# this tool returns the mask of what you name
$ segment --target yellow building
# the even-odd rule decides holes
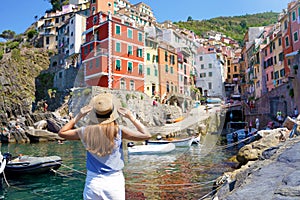
[[[152,97],[156,96],[157,98],[159,94],[159,79],[158,60],[158,41],[157,41],[149,37],[145,39],[145,73],[144,78],[145,76],[144,88],[145,86],[144,91],[148,96]]]

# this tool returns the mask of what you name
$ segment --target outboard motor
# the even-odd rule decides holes
[[[135,146],[134,142],[129,142],[128,144],[127,142],[127,147],[131,147]]]
[[[3,159],[6,159],[8,161],[12,160],[12,155],[8,152],[3,154]]]

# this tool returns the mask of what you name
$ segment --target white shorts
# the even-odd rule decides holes
[[[93,172],[89,171],[87,171],[87,175],[83,195],[84,200],[125,200],[125,181],[124,176],[122,171],[114,172],[113,173],[97,174]]]

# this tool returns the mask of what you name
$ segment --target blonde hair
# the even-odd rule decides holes
[[[86,150],[101,157],[111,154],[112,152],[115,147],[115,143],[114,139],[117,138],[118,128],[117,124],[114,122],[110,122],[112,123],[104,124],[90,125],[85,128],[84,137],[83,139],[86,144]]]

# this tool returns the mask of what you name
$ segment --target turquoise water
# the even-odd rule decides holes
[[[214,135],[207,136],[202,145],[194,145],[189,148],[177,148],[174,152],[163,155],[128,155],[125,149],[125,164],[124,173],[126,180],[126,199],[134,200],[151,199],[198,199],[211,191],[213,182],[218,177],[224,172],[233,170],[225,161],[235,153],[235,149],[228,150],[220,147],[224,145],[218,136]],[[25,144],[2,144],[1,149],[1,153],[9,152],[13,155],[21,154],[35,156],[46,156],[57,155],[61,157],[63,161],[63,165],[59,168],[57,173],[29,175],[28,176],[8,177],[7,179],[9,186],[4,183],[3,199],[9,199],[13,200],[18,199],[30,200],[41,199],[56,199],[73,200],[82,199],[85,177],[85,151],[79,141],[67,141],[62,144],[57,144],[56,142]]]

